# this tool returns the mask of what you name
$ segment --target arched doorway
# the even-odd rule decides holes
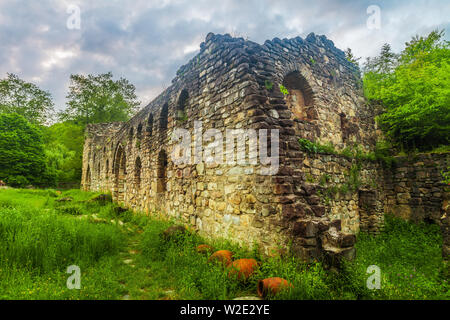
[[[186,108],[189,97],[188,91],[185,89],[183,89],[180,94],[178,100],[176,111],[176,119],[179,121],[185,121],[187,117],[186,110]]]
[[[151,137],[153,132],[153,114],[150,114],[148,118],[146,130],[147,132],[149,137]]]
[[[136,193],[139,193],[141,186],[141,171],[142,167],[140,157],[137,157],[136,161],[135,162],[134,181],[134,182]]]
[[[167,163],[168,165],[167,156],[165,150],[161,150],[158,155],[157,176],[157,188],[156,192],[159,193],[164,193],[167,189]]]
[[[125,194],[125,184],[127,171],[126,170],[126,156],[122,146],[119,146],[116,153],[114,164],[114,175],[115,179],[114,188],[114,199],[119,202],[123,202]]]
[[[108,182],[109,176],[109,161],[107,158],[105,166],[105,181]]]
[[[160,132],[162,132],[166,130],[168,126],[168,105],[169,104],[165,103],[162,108],[159,121],[160,128]]]
[[[86,171],[85,182],[84,187],[86,191],[89,191],[91,186],[91,174],[90,167],[89,164]]]

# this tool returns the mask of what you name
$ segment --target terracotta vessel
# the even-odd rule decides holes
[[[254,259],[239,259],[234,261],[229,265],[229,276],[233,275],[238,274],[238,279],[246,281],[258,268],[258,262]]]
[[[209,261],[217,261],[221,263],[226,266],[228,266],[230,263],[231,265],[233,253],[231,251],[227,250],[220,250],[218,251],[217,251],[210,256]]]
[[[278,277],[274,277],[272,278],[267,278],[263,280],[259,280],[257,286],[257,291],[259,296],[264,298],[265,297],[269,294],[271,295],[275,295],[281,290],[284,288],[294,287],[286,280]]]
[[[200,253],[207,253],[212,252],[214,251],[212,247],[208,245],[204,244],[203,244],[196,246],[196,251]]]

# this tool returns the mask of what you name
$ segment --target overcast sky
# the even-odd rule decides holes
[[[325,35],[343,50],[349,46],[359,58],[376,55],[383,43],[390,43],[395,52],[401,50],[405,42],[416,34],[425,35],[434,29],[445,29],[446,39],[450,39],[450,0],[422,1],[345,1],[329,0],[325,1],[231,0],[101,0],[78,1],[66,0],[26,0],[20,1],[0,0],[0,78],[4,78],[7,72],[15,73],[21,78],[36,84],[53,95],[57,109],[64,109],[70,73],[95,74],[112,71],[115,78],[125,77],[135,85],[139,99],[143,107],[169,85],[177,70],[199,51],[199,46],[209,32],[241,36],[261,44],[268,39],[300,36],[304,38],[311,32]],[[371,5],[379,7],[380,25],[376,24],[377,13]],[[77,17],[77,7],[80,11],[79,29]]]

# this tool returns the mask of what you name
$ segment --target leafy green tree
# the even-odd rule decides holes
[[[111,72],[103,74],[83,76],[85,75],[70,75],[71,82],[68,95],[67,109],[59,115],[63,121],[71,120],[85,125],[91,123],[97,123],[119,121],[126,121],[135,113],[140,102],[136,100],[135,87],[128,80],[121,78],[115,81]]]
[[[9,185],[22,187],[29,184],[40,186],[46,186],[53,185],[55,181],[55,177],[51,172],[47,170],[45,153],[42,139],[42,135],[38,127],[28,121],[21,115],[14,113],[4,113],[0,115],[0,179],[6,181]]]
[[[71,122],[64,122],[62,123],[57,123],[49,127],[43,128],[44,134],[45,151],[47,162],[47,166],[56,176],[56,184],[61,187],[78,185],[81,179],[82,163],[82,155],[84,139],[84,130],[82,126]]]
[[[366,98],[380,102],[386,110],[376,119],[392,142],[408,149],[418,148],[424,150],[431,149],[440,145],[448,145],[450,141],[450,57],[449,42],[442,39],[443,32],[434,31],[425,37],[414,36],[410,42],[406,43],[405,48],[399,55],[392,53],[388,45],[384,45],[379,56],[368,60],[364,67],[364,87]]]
[[[16,113],[21,115],[31,122],[41,124],[48,122],[49,118],[54,106],[50,93],[39,88],[35,85],[24,81],[14,74],[8,73],[6,78],[0,80],[0,113]]]

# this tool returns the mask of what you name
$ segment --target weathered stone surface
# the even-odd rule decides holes
[[[383,212],[395,211],[398,215],[415,221],[427,219],[438,222],[442,214],[442,200],[446,195],[439,171],[448,165],[448,154],[425,155],[413,160],[400,159],[394,169],[385,169],[379,163],[363,161],[358,172],[359,190],[349,188],[349,175],[357,160],[335,154],[308,153],[298,147],[300,137],[325,144],[332,143],[337,150],[358,145],[366,151],[374,150],[377,134],[374,120],[376,109],[363,100],[357,67],[346,60],[344,53],[325,37],[311,34],[305,39],[299,38],[267,41],[262,45],[229,36],[209,33],[200,47],[201,51],[185,65],[181,66],[169,87],[127,122],[87,125],[83,155],[82,187],[86,190],[112,192],[113,200],[124,207],[150,214],[159,213],[173,218],[196,229],[201,234],[213,237],[230,237],[241,243],[259,242],[266,254],[280,243],[297,242],[297,253],[307,259],[324,257],[325,250],[318,240],[333,227],[339,234],[337,256],[351,256],[353,237],[345,234],[355,234],[361,230],[376,234],[383,227]],[[226,142],[227,129],[279,129],[279,169],[272,175],[262,175],[259,155],[245,158],[245,163],[227,163],[227,148],[222,148],[222,162],[211,163],[212,155],[206,156],[205,151],[215,138],[207,139],[200,134],[210,129],[217,130]],[[172,156],[180,150],[172,135],[177,128],[187,129],[191,134],[191,161],[179,164]],[[205,158],[195,158],[195,149],[203,154]],[[280,93],[280,84],[288,90],[288,94]]]

